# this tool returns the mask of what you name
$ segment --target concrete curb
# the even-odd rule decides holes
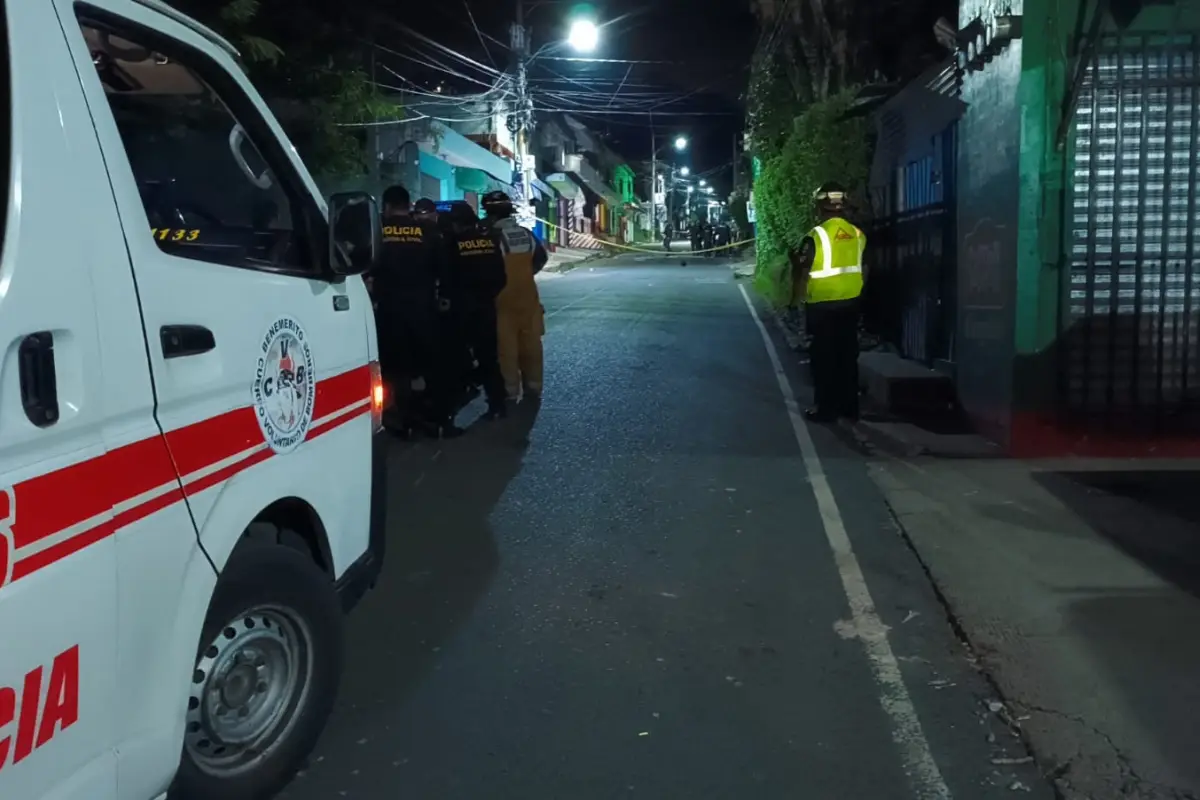
[[[549,263],[544,267],[542,271],[550,274],[561,274],[567,272],[583,264],[610,257],[611,255],[601,250],[592,254],[575,259],[567,259],[561,260],[556,263]]]
[[[902,420],[885,420],[860,420],[851,427],[851,432],[860,445],[869,450],[873,449],[883,453],[903,459],[925,456],[946,459],[995,459],[1005,457],[999,446],[973,434],[939,434],[930,432]]]

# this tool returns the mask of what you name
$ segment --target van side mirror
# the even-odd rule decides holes
[[[366,192],[344,192],[331,195],[328,205],[329,219],[328,265],[331,272],[339,276],[362,274],[369,271],[377,264],[382,246],[382,231],[378,206],[374,198]]]

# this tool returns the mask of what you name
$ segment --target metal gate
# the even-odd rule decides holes
[[[945,202],[936,202],[873,223],[868,229],[868,277],[863,292],[863,317],[867,330],[895,347],[903,357],[929,364],[936,360],[953,360],[954,236],[952,212]]]
[[[1101,41],[1083,79],[1073,124],[1072,188],[1066,196],[1067,290],[1062,316],[1060,378],[1067,411],[1165,426],[1178,424],[1180,412],[1195,409],[1200,396],[1200,353],[1196,350],[1200,308],[1200,287],[1196,273],[1198,137],[1200,86],[1197,45],[1193,36],[1147,35]]]

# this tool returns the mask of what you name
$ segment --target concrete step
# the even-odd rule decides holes
[[[950,376],[889,352],[862,352],[859,357],[860,385],[865,389],[868,405],[886,413],[904,416],[914,415],[924,417],[942,414],[957,415],[959,409],[953,381]]]

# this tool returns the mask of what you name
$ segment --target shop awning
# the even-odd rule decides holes
[[[540,199],[545,198],[553,198],[554,195],[558,194],[557,190],[535,174],[531,182],[536,196]]]
[[[507,186],[511,186],[513,169],[510,162],[493,154],[479,145],[440,122],[431,119],[420,121],[426,123],[431,136],[419,138],[413,137],[421,150],[445,161],[454,167],[478,170]]]
[[[578,178],[582,185],[600,198],[611,208],[620,208],[624,201],[611,187],[607,186],[593,170],[584,169],[580,172],[569,173]],[[582,167],[588,167],[585,163]]]
[[[577,184],[570,176],[565,173],[554,173],[546,176],[545,181],[559,193],[565,199],[577,201],[585,199],[582,189]]]

